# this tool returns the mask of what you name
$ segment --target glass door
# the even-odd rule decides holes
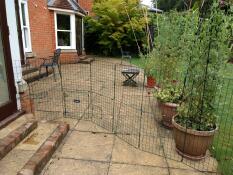
[[[13,73],[12,62],[10,49],[9,38],[9,32],[7,22],[5,5],[5,1],[0,1],[0,121],[6,118],[17,111],[16,98],[16,92]]]
[[[0,107],[6,103],[10,100],[9,98],[9,94],[7,78],[5,62],[3,50],[2,35],[1,26],[0,29]]]

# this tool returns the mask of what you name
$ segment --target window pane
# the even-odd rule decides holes
[[[24,36],[24,44],[25,48],[28,48],[29,37],[28,34],[29,36],[28,29],[27,28],[23,28]]]
[[[9,97],[8,85],[7,81],[6,72],[5,61],[3,51],[2,38],[1,31],[1,27],[0,29],[0,106],[2,106],[2,105],[10,100]]]
[[[21,7],[22,15],[23,26],[26,26],[26,22],[25,9],[25,4],[23,3],[21,3]]]
[[[57,29],[60,30],[69,30],[71,29],[70,25],[71,27],[70,22],[70,16],[68,15],[57,14]]]
[[[58,46],[71,46],[70,32],[58,32]]]

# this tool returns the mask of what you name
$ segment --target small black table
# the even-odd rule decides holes
[[[127,68],[122,70],[122,74],[126,79],[123,83],[124,86],[137,86],[137,83],[134,79],[139,75],[140,71],[138,68]]]

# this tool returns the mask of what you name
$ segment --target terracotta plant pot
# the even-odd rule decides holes
[[[155,78],[151,76],[147,76],[147,87],[150,88],[154,88],[156,84],[156,82]]]
[[[172,122],[174,127],[173,130],[174,137],[176,146],[176,150],[178,153],[179,154],[184,157],[193,160],[201,160],[205,158],[207,150],[208,150],[213,141],[214,136],[218,128],[212,131],[199,131],[191,129],[187,129],[177,123],[176,124],[175,117],[177,116],[174,116]]]
[[[162,115],[162,124],[166,127],[170,129],[172,129],[173,128],[172,119],[176,114],[177,116],[177,110],[178,104],[172,103],[163,103],[159,101],[158,102],[158,106]]]

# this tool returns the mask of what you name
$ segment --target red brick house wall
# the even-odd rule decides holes
[[[94,15],[92,10],[93,6],[94,0],[77,0],[77,1],[83,9],[89,12],[89,15]]]
[[[29,16],[30,26],[31,36],[32,52],[37,55],[35,56],[40,58],[42,57],[46,57],[52,54],[55,49],[56,45],[55,44],[55,31],[54,16],[54,12],[47,9],[47,0],[41,0],[39,1],[28,1],[28,6]]]
[[[47,6],[47,0],[42,0],[38,1],[30,0],[28,3],[29,18],[30,26],[31,37],[32,51],[36,58],[48,58],[48,57],[53,55],[53,53],[56,48],[55,28],[54,17],[54,11],[49,10]],[[66,52],[68,51],[61,53],[61,62],[64,63],[70,62],[74,62],[78,60],[78,57],[77,52]]]

